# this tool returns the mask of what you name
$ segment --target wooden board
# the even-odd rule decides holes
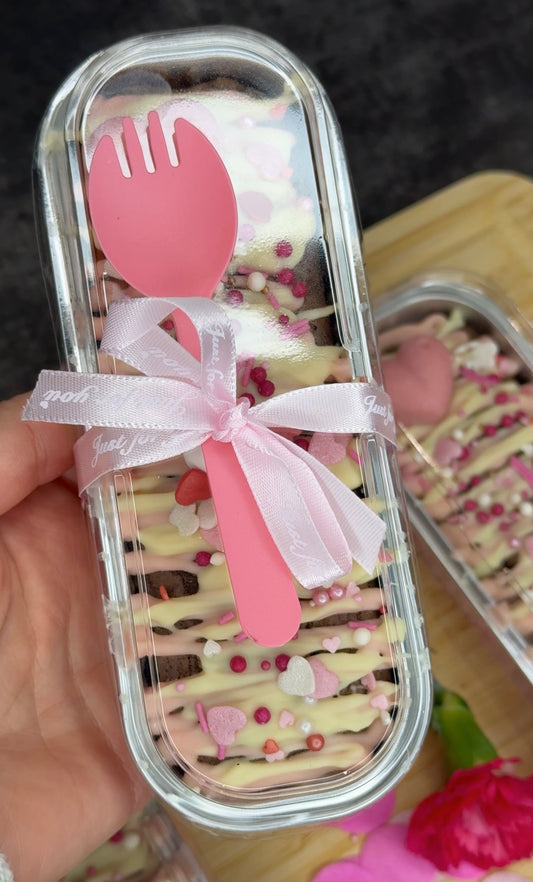
[[[394,287],[416,273],[444,269],[474,272],[495,281],[533,322],[533,183],[515,174],[493,172],[475,175],[370,228],[365,235],[366,264],[372,295]],[[486,635],[440,586],[432,569],[419,560],[420,583],[434,673],[440,681],[461,693],[468,701],[482,727],[503,756],[522,756],[522,772],[533,775],[533,689],[528,691],[515,681]],[[321,866],[354,851],[348,835],[324,826],[243,837],[215,834],[194,828],[177,818],[176,823],[202,860],[210,879],[225,882],[308,882]],[[397,811],[414,807],[419,800],[443,784],[445,778],[438,738],[431,731],[415,764],[397,789]],[[515,865],[516,871],[533,881],[533,860]]]

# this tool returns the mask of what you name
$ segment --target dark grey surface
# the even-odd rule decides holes
[[[41,117],[54,92],[69,72],[89,54],[118,40],[144,32],[216,24],[239,25],[259,30],[281,41],[315,70],[328,92],[340,119],[364,225],[370,224],[479,169],[500,168],[533,175],[533,3],[529,0],[286,0],[282,2],[245,2],[241,0],[125,0],[15,3],[9,3],[8,20],[2,31],[0,126],[0,398],[31,388],[40,369],[56,364],[55,347],[40,271],[35,238],[31,189],[31,160],[33,140]]]

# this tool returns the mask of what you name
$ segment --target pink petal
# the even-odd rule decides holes
[[[425,859],[407,850],[406,845],[407,825],[395,823],[383,826],[370,833],[364,843],[360,858],[361,863],[372,875],[374,882],[434,882],[438,872],[434,865]]]
[[[328,823],[328,825],[337,827],[351,834],[365,834],[384,824],[392,814],[395,802],[395,792],[391,791],[382,798],[367,808],[337,820]]]
[[[312,880],[312,882],[376,882],[374,875],[363,868],[359,863],[357,858],[341,861],[328,865],[321,870]]]

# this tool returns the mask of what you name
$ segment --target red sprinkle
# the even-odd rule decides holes
[[[497,432],[497,426],[492,425],[488,425],[484,427],[484,435],[488,437],[493,437]]]
[[[119,830],[109,838],[109,841],[115,843],[121,842],[124,837],[124,832],[121,830]]]
[[[494,399],[496,404],[504,404],[508,402],[509,401],[509,397],[507,393],[503,392],[500,392],[496,394],[495,399]]]
[[[275,386],[273,382],[267,379],[264,380],[264,381],[258,384],[258,390],[261,395],[266,398],[272,396],[275,390]]]
[[[254,406],[255,402],[255,398],[253,394],[248,392],[243,392],[239,397],[241,398],[239,399],[245,398],[249,401],[250,405],[250,406]]]
[[[230,663],[230,667],[233,672],[240,673],[246,669],[247,665],[246,659],[243,656],[237,655],[231,658]]]
[[[263,749],[264,754],[271,754],[279,752],[279,746],[274,739],[267,739],[264,744]]]
[[[323,748],[325,741],[324,737],[319,734],[312,734],[307,737],[306,742],[307,747],[312,751],[319,751]]]
[[[467,499],[464,504],[464,507],[465,511],[473,511],[478,508],[478,503],[473,499]]]
[[[254,713],[254,717],[255,721],[259,724],[265,724],[269,722],[271,718],[271,714],[267,707],[262,706],[256,709]]]
[[[230,304],[235,305],[239,305],[243,303],[244,297],[242,291],[238,289],[231,289],[227,294],[227,300]]]
[[[281,653],[276,656],[275,661],[276,668],[280,671],[285,671],[287,667],[290,660],[290,655],[283,653]]]
[[[309,450],[309,441],[305,438],[296,438],[295,440],[294,438],[294,443],[301,448],[305,450]]]
[[[469,484],[470,487],[478,486],[481,482],[481,476],[477,475],[475,475],[471,477]]]
[[[265,381],[267,377],[267,373],[264,367],[256,366],[250,372],[250,377],[254,383],[260,384]]]
[[[284,314],[280,314],[278,318],[278,322],[282,325],[284,326],[288,325],[288,324],[290,320],[288,315]]]
[[[290,285],[294,280],[294,271],[288,268],[283,268],[278,274],[277,278],[281,284]]]
[[[458,458],[459,461],[463,461],[467,459],[469,457],[470,453],[470,449],[468,446],[464,446],[462,449],[461,453]]]
[[[503,505],[500,503],[494,503],[491,507],[491,513],[496,516],[500,516],[503,515],[505,510]]]
[[[212,496],[206,472],[200,469],[192,468],[183,474],[177,485],[175,493],[175,498],[177,503],[184,506],[192,504],[198,501],[210,498]]]
[[[477,521],[482,524],[486,524],[487,523],[491,520],[491,516],[489,512],[481,510],[483,511],[477,511],[476,517]]]
[[[508,531],[510,529],[511,525],[510,523],[506,521],[502,521],[499,525],[499,529],[504,532]]]
[[[518,421],[522,421],[527,419],[527,414],[522,410],[518,410],[515,416],[515,420]]]
[[[286,240],[281,240],[276,244],[275,248],[275,252],[278,257],[287,257],[292,256],[293,248],[290,242]]]
[[[211,553],[204,551],[198,551],[195,557],[195,561],[199,566],[204,567],[208,566],[211,561]]]
[[[298,298],[302,298],[306,296],[307,290],[307,286],[302,282],[296,282],[292,287],[292,292],[294,297]]]

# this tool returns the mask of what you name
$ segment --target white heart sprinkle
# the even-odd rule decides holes
[[[197,513],[201,529],[211,529],[217,525],[217,519],[216,512],[212,498],[201,500],[198,505]]]
[[[293,656],[289,661],[288,665],[286,670],[280,673],[277,680],[280,690],[286,694],[291,695],[307,696],[315,690],[315,678],[312,667],[306,659],[300,656]]]
[[[213,657],[221,652],[221,648],[220,644],[213,640],[208,639],[204,645],[203,651],[203,655],[207,658]]]
[[[192,536],[199,528],[199,520],[196,513],[194,504],[186,506],[176,504],[169,514],[169,522],[176,527],[181,536]]]

